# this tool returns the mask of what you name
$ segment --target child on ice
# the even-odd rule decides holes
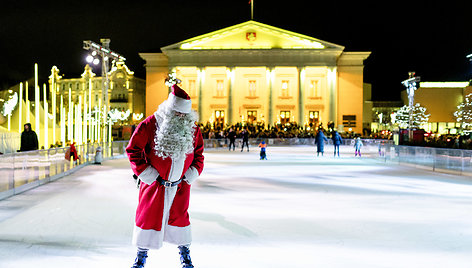
[[[266,150],[267,144],[265,144],[265,141],[262,141],[259,145],[260,149],[261,147],[260,156],[260,160],[265,160],[263,159],[267,160],[266,154]]]
[[[355,148],[355,155],[356,157],[358,153],[359,155],[360,158],[361,156],[361,150],[360,152],[362,145],[363,147],[363,144],[360,138],[361,137],[357,137],[355,140],[354,146]]]

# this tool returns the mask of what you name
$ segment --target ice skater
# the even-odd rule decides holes
[[[342,138],[340,134],[335,130],[332,135],[332,139],[334,147],[334,158],[336,155],[336,151],[339,158],[340,157],[339,152],[340,145],[342,142]]]
[[[244,127],[241,133],[242,139],[242,143],[241,152],[243,151],[244,147],[245,143],[246,144],[248,153],[249,151],[249,146],[248,142],[249,138],[249,133],[246,127]]]
[[[187,93],[178,86],[174,84],[167,100],[162,103],[154,114],[148,117],[138,125],[126,149],[127,154],[133,171],[141,182],[139,192],[139,201],[136,212],[135,225],[133,235],[133,244],[137,246],[137,256],[132,268],[143,268],[146,262],[148,250],[161,248],[164,241],[177,245],[180,252],[180,260],[183,268],[193,268],[189,247],[191,243],[191,227],[188,211],[191,185],[199,176],[203,170],[204,162],[203,151],[204,147],[202,135],[200,129],[196,124],[198,117],[195,111],[191,110],[191,100]]]
[[[320,128],[315,138],[315,143],[317,146],[317,156],[319,156],[320,152],[323,157],[324,149],[324,142],[328,140],[327,139],[323,132],[324,131]]]
[[[361,157],[361,148],[363,145],[363,144],[360,137],[357,137],[355,140],[354,146],[355,150],[355,155],[356,157],[359,153],[359,157]]]
[[[266,145],[265,141],[263,141],[259,144],[260,150],[261,148],[260,153],[260,160],[267,160],[266,154],[266,150],[267,144]]]
[[[230,128],[229,133],[228,131],[227,137],[229,140],[230,141],[229,146],[229,151],[231,150],[231,146],[233,146],[233,152],[235,149],[235,144],[236,136],[236,132],[232,129],[234,128]]]

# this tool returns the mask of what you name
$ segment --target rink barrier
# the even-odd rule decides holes
[[[115,141],[111,143],[94,143],[75,146],[79,157],[77,161],[73,161],[73,158],[69,161],[65,159],[65,155],[70,147],[63,147],[23,152],[18,152],[0,155],[0,200],[26,191],[44,184],[51,182],[68,175],[89,164],[95,163],[95,155],[98,147],[102,147],[102,152],[103,160],[126,157],[125,151],[128,141]]]
[[[268,146],[293,146],[302,145],[315,146],[315,138],[251,138],[248,143],[250,147],[258,147],[260,142],[265,141]],[[204,139],[205,146],[205,150],[209,150],[228,149],[229,143],[229,139]],[[362,139],[363,145],[365,147],[370,147],[374,146],[377,148],[379,144],[386,143],[394,143],[390,140],[376,139]],[[352,146],[354,145],[354,139],[343,139],[341,145]],[[237,139],[235,142],[235,148],[242,148],[242,139]],[[333,141],[328,138],[328,141],[325,141],[325,145],[333,145]]]
[[[51,182],[68,175],[87,165],[95,163],[95,156],[97,148],[99,145],[102,149],[103,160],[122,158],[126,157],[125,149],[128,144],[128,140],[124,141],[114,141],[111,143],[93,143],[75,146],[80,158],[76,161],[65,159],[65,155],[69,147],[63,147],[32,151],[11,153],[0,155],[0,200],[26,191],[44,184]],[[257,147],[260,142],[264,140],[269,146],[295,146],[299,145],[314,146],[314,138],[251,138],[249,142],[250,147]],[[205,150],[219,150],[228,149],[229,139],[204,139]],[[373,148],[378,148],[380,143],[388,143],[391,141],[368,139],[363,139],[364,148],[368,147]],[[343,139],[342,145],[354,146],[354,139]],[[236,147],[241,149],[242,139],[236,139]],[[328,139],[325,145],[332,145],[332,140]]]
[[[439,148],[428,147],[410,146],[387,144],[379,144],[379,159],[387,163],[401,164],[432,171],[457,175],[472,177],[472,150],[457,149]]]

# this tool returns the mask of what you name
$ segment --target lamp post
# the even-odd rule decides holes
[[[83,49],[90,51],[91,55],[87,56],[86,61],[97,66],[100,62],[101,57],[102,69],[102,95],[101,100],[103,100],[104,110],[103,117],[103,121],[104,125],[108,124],[112,124],[107,119],[108,114],[109,110],[109,96],[108,98],[109,82],[108,72],[109,68],[109,60],[116,61],[120,60],[123,61],[127,60],[122,56],[114,51],[110,50],[110,39],[100,39],[101,45],[89,40],[83,42]],[[112,135],[106,135],[107,128],[104,127],[102,136],[104,140]],[[110,126],[108,129],[110,130]]]
[[[409,72],[409,78],[403,81],[402,82],[402,83],[406,88],[408,96],[409,104],[409,115],[408,128],[409,138],[411,141],[412,135],[412,127],[413,115],[414,95],[417,88],[417,84],[419,83],[420,79],[420,77],[415,76],[415,72]]]

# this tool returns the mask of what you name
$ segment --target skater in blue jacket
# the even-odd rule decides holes
[[[355,140],[354,146],[355,148],[355,155],[356,157],[359,153],[359,157],[361,157],[361,148],[363,145],[362,141],[361,141],[360,137],[357,137]]]
[[[317,156],[319,156],[320,152],[323,157],[324,149],[324,142],[328,140],[327,139],[323,132],[324,131],[320,128],[315,138],[315,143],[317,146]]]
[[[339,158],[340,155],[339,154],[339,149],[340,145],[342,142],[342,138],[338,132],[336,131],[334,131],[332,135],[332,137],[334,148],[334,156],[336,156],[336,151]]]

